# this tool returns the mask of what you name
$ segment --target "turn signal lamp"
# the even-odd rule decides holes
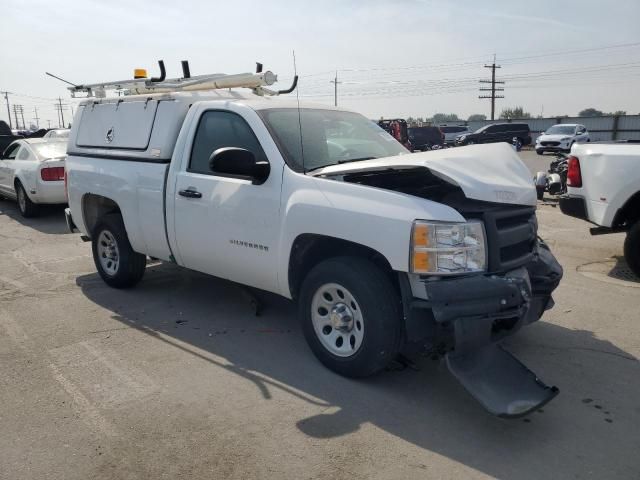
[[[134,79],[140,79],[147,78],[147,71],[146,69],[136,68],[138,69],[134,69]]]

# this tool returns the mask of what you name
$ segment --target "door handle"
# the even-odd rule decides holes
[[[185,190],[181,190],[177,193],[181,196],[189,198],[200,198],[202,197],[202,193],[190,188],[189,188]]]

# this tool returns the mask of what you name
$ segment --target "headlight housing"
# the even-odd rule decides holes
[[[480,221],[471,221],[464,223],[446,223],[417,220],[413,223],[411,238],[410,267],[411,272],[417,274],[450,275],[487,271],[487,260],[486,237],[484,229],[484,224]]]
[[[562,140],[560,141],[567,141],[571,139],[571,137],[564,137],[560,139]]]

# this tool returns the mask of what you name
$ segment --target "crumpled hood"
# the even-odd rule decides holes
[[[311,175],[328,177],[350,173],[392,169],[401,169],[421,167],[428,168],[432,173],[461,188],[467,198],[498,203],[526,205],[536,206],[536,193],[531,174],[512,147],[506,143],[495,143],[491,144],[482,144],[388,157],[331,166],[313,171]]]
[[[571,139],[574,136],[570,134],[543,134],[538,137],[537,140],[541,142],[544,141],[560,141],[565,138]]]

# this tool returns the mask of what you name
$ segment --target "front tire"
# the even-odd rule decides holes
[[[400,300],[392,283],[381,269],[366,259],[355,257],[337,257],[321,262],[308,273],[302,284],[299,301],[299,315],[305,337],[312,351],[321,363],[338,374],[349,377],[365,377],[377,373],[388,365],[398,354],[402,341],[402,321]]]
[[[119,214],[108,214],[99,221],[92,234],[92,250],[94,262],[101,277],[107,285],[116,288],[128,288],[133,286],[141,280],[144,274],[146,266],[146,256],[136,252],[131,247],[122,218]]]
[[[16,186],[16,191],[17,201],[20,213],[25,218],[31,218],[37,216],[39,212],[39,206],[35,203],[31,201],[26,192],[20,181],[16,181],[15,188]]]
[[[624,256],[627,263],[631,270],[640,278],[640,221],[636,221],[636,222],[627,233],[624,244]]]
[[[537,155],[542,155],[540,156],[544,155],[544,151],[539,149],[536,150]]]

